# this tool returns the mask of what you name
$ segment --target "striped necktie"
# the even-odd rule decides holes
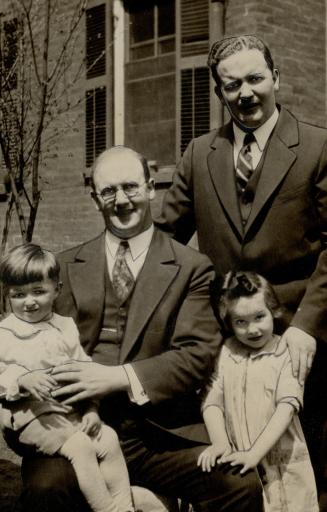
[[[240,151],[237,159],[236,168],[236,177],[237,181],[241,188],[241,191],[245,189],[248,182],[252,175],[254,170],[253,165],[253,161],[251,151],[251,143],[255,141],[255,138],[252,132],[250,132],[245,134],[243,145]]]
[[[112,284],[118,298],[120,300],[123,302],[127,299],[131,292],[134,286],[135,282],[133,275],[126,261],[126,252],[129,247],[128,241],[121,241],[116,255],[116,259],[113,267],[112,276]]]

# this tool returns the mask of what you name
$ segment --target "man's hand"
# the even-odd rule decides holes
[[[52,374],[60,387],[52,392],[52,396],[57,399],[69,395],[70,396],[61,402],[68,405],[73,404],[81,400],[99,398],[116,391],[121,391],[129,389],[129,380],[122,366],[107,366],[93,362],[71,361],[53,369]]]
[[[57,387],[57,383],[55,379],[50,375],[52,368],[43,370],[45,369],[34,370],[26,373],[18,378],[18,383],[20,391],[26,391],[30,393],[33,397],[40,401],[47,400],[51,399],[51,391]]]
[[[281,339],[281,344],[286,343],[290,353],[292,364],[293,375],[297,378],[302,386],[304,385],[305,379],[311,368],[316,349],[316,339],[302,330],[296,327],[291,326],[286,330]]]
[[[91,410],[84,413],[82,420],[81,428],[80,430],[88,435],[92,437],[96,437],[99,439],[101,436],[101,429],[102,423],[100,418],[97,412],[93,410]]]
[[[230,463],[230,465],[234,467],[237,466],[241,466],[240,474],[245,474],[248,470],[253,469],[257,466],[260,461],[253,450],[251,449],[247,451],[237,451],[230,454],[222,457],[221,460],[222,463]]]
[[[205,449],[198,457],[197,465],[201,467],[203,472],[210,472],[211,468],[215,466],[217,459],[219,459],[217,463],[221,462],[219,458],[225,456],[231,452],[231,446],[220,446],[216,444],[212,444]]]

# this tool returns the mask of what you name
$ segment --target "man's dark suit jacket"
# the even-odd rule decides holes
[[[149,404],[138,408],[139,413],[162,428],[189,439],[205,440],[203,426],[195,425],[200,419],[196,393],[211,369],[221,340],[220,331],[209,302],[209,284],[214,276],[212,265],[207,257],[168,238],[165,234],[155,230],[145,262],[137,279],[129,309],[126,329],[120,352],[120,363],[131,363],[150,400]],[[59,257],[63,287],[62,292],[56,304],[56,312],[73,317],[79,329],[82,344],[91,357],[101,329],[105,295],[104,278],[106,267],[104,233],[95,239],[62,253]],[[122,397],[121,406],[125,403]]]
[[[164,200],[162,216],[158,223],[162,228],[170,231],[177,240],[186,243],[197,228],[200,251],[209,256],[218,274],[224,274],[232,269],[254,270],[266,277],[274,286],[286,310],[286,320],[290,321],[294,313],[292,324],[318,338],[327,340],[327,254],[326,250],[327,226],[327,131],[298,121],[290,112],[281,107],[280,116],[269,143],[250,215],[246,227],[242,225],[236,188],[233,155],[233,132],[231,123],[193,140],[188,147],[174,176],[173,183]]]

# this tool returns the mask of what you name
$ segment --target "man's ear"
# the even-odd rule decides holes
[[[279,70],[278,68],[274,68],[272,73],[274,84],[274,90],[277,91],[279,90],[280,76]]]
[[[149,195],[150,200],[154,199],[155,195],[156,195],[155,190],[155,180],[152,178],[150,178],[147,183],[146,183]]]
[[[57,291],[58,295],[60,294],[63,286],[63,284],[60,280],[57,284]]]

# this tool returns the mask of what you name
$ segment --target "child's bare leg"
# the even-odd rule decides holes
[[[59,454],[67,458],[71,463],[74,469],[80,488],[91,508],[95,512],[121,512],[118,508],[115,501],[111,496],[106,484],[103,476],[100,470],[95,447],[92,440],[83,432],[77,432],[66,441],[59,451]]]
[[[102,427],[100,439],[94,441],[97,448],[97,452],[100,462],[100,469],[111,495],[119,509],[123,512],[134,510],[128,472],[126,464],[119,442],[116,432],[110,427],[103,425]]]

